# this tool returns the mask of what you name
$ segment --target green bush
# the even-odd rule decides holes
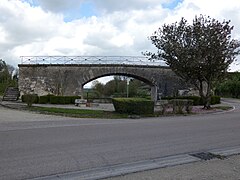
[[[75,99],[81,99],[81,97],[79,96],[70,96],[71,100],[70,102],[71,104],[75,104]]]
[[[197,96],[182,96],[178,97],[164,97],[161,99],[165,100],[180,99],[193,100],[193,105],[195,106],[199,105],[203,105],[203,101],[202,101],[201,97]],[[212,96],[211,99],[211,105],[218,104],[220,104],[220,96]]]
[[[200,105],[201,99],[199,96],[181,96],[177,97],[164,97],[161,99],[165,100],[180,99],[193,100],[193,104],[194,106],[199,105]]]
[[[221,102],[221,97],[219,96],[212,96],[211,99],[211,103],[212,105],[216,104],[220,104]]]
[[[53,104],[73,104],[75,103],[75,99],[79,99],[81,97],[77,96],[51,96],[50,99],[50,103]]]
[[[121,113],[134,114],[140,115],[141,114],[153,114],[154,112],[154,102],[146,99],[140,98],[114,98],[112,99],[114,107],[116,111],[117,112]]]
[[[26,103],[29,99],[34,99],[33,103],[38,103],[39,99],[37,94],[24,94],[26,95],[22,95],[21,98],[22,102]]]
[[[50,99],[50,104],[65,104],[65,101],[64,96],[51,96]]]
[[[39,102],[37,103],[44,104],[49,103],[49,97],[47,96],[39,96]]]
[[[173,106],[173,113],[179,114],[183,114],[185,110],[188,113],[190,113],[192,109],[193,101],[194,100],[184,99],[172,99],[171,101],[170,99],[170,104],[174,105]]]
[[[25,94],[27,95],[22,95],[22,102],[28,103],[26,104],[28,105],[26,106],[31,107],[33,103],[38,103],[38,101],[39,99],[37,94]]]

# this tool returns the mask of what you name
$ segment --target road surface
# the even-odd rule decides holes
[[[228,100],[228,102],[237,106],[234,111],[225,113],[209,114],[189,116],[179,116],[152,118],[115,120],[83,119],[44,115],[7,109],[0,106],[0,179],[6,180],[19,179],[27,179],[84,170],[101,167],[105,167],[113,165],[164,157],[179,154],[205,151],[213,149],[231,147],[240,145],[240,114],[239,101]]]

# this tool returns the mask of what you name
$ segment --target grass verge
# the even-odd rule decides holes
[[[226,111],[229,110],[233,109],[233,107],[231,106],[217,106],[214,108]]]
[[[77,109],[66,109],[62,108],[44,107],[38,107],[34,106],[36,107],[32,107],[28,110],[39,112],[40,113],[57,115],[73,117],[84,118],[105,118],[109,119],[120,118],[128,118],[128,115],[126,114],[120,114],[115,112],[99,110],[95,110]]]

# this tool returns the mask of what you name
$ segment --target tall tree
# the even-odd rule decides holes
[[[13,66],[6,64],[6,62],[1,59],[0,60],[0,94],[3,94],[4,93],[6,88],[9,86],[17,86],[17,78],[13,78],[13,75],[12,77],[14,70],[15,72],[15,68]]]
[[[200,17],[195,17],[192,24],[188,24],[183,17],[179,23],[178,22],[168,25],[164,25],[156,31],[154,33],[150,38],[153,44],[157,47],[158,51],[155,53],[149,52],[145,53],[151,58],[164,60],[176,74],[186,81],[192,84],[199,90],[199,94],[202,98],[204,102],[204,108],[210,108],[210,102],[212,94],[213,82],[221,79],[225,74],[229,66],[236,58],[236,57],[240,52],[239,50],[240,42],[231,38],[231,33],[234,27],[230,25],[230,21],[226,21],[220,22],[207,16],[200,15]]]
[[[96,81],[93,81],[92,86],[91,88],[97,92],[97,93],[100,97],[103,96],[104,96],[104,84],[98,81],[98,80],[94,80]]]

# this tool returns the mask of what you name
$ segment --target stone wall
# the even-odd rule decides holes
[[[151,86],[151,87],[156,90],[152,90],[154,98],[156,98],[158,92],[164,96],[171,95],[179,89],[182,89],[186,87],[178,77],[167,67],[148,66],[124,65],[57,65],[36,65],[38,64],[30,65],[23,65],[19,64],[19,87],[21,94],[25,94],[32,93],[40,95],[52,94],[59,95],[81,95],[83,91],[82,90],[84,85],[89,82],[100,77],[112,75],[122,75],[132,77],[140,80]]]

